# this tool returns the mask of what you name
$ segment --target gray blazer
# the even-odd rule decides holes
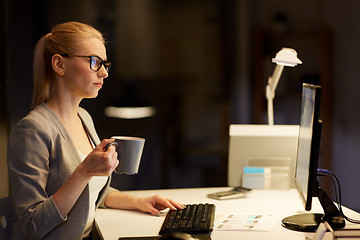
[[[13,229],[12,239],[64,239],[68,240],[75,239],[81,239],[85,228],[89,211],[89,190],[88,185],[84,190],[66,218],[62,218],[55,205],[52,196],[64,183],[70,176],[81,162],[79,155],[76,148],[63,124],[57,116],[45,103],[38,106],[19,122],[10,135],[8,153],[8,161],[11,189],[11,193],[14,203],[17,218]],[[80,108],[79,115],[90,136],[96,145],[100,143],[99,137],[97,136],[91,116],[84,109]],[[110,181],[110,176],[107,183],[101,192],[97,201],[97,207],[102,206],[105,196],[115,189],[109,187]]]

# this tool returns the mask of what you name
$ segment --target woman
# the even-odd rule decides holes
[[[106,150],[106,145],[114,141],[107,138],[100,142],[95,130],[91,117],[85,110],[78,106],[83,98],[95,98],[107,77],[111,64],[107,61],[106,50],[102,34],[89,25],[76,22],[68,22],[54,27],[50,33],[40,39],[35,48],[34,59],[34,89],[32,110],[25,118],[20,121],[10,136],[8,155],[8,159],[11,187],[17,218],[13,233],[13,239],[78,239],[89,238],[91,234],[95,210],[99,206],[111,208],[140,210],[155,215],[159,215],[161,210],[168,208],[183,208],[184,206],[176,202],[157,195],[147,198],[139,198],[125,194],[113,188],[109,187],[111,174],[118,164],[117,155],[114,147],[110,147]]]

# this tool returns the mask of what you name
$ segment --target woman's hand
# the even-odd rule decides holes
[[[114,139],[105,139],[92,151],[76,169],[70,177],[60,188],[53,196],[54,201],[57,208],[62,216],[65,217],[71,209],[78,198],[90,180],[94,176],[109,176],[119,163],[117,159],[117,153],[114,147],[109,147],[105,152],[106,145],[114,141]]]
[[[155,216],[159,216],[161,211],[167,208],[169,208],[173,210],[176,209],[183,209],[186,207],[185,206],[177,202],[159,195],[155,195],[155,196],[144,198],[140,198],[138,204],[138,209],[144,212],[148,212],[154,215]]]
[[[89,176],[109,176],[118,165],[120,161],[116,160],[118,155],[114,146],[110,146],[107,150],[106,146],[110,143],[114,142],[114,139],[104,139],[84,160],[81,164],[84,169]]]

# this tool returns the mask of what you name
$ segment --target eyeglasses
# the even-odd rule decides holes
[[[105,61],[101,58],[97,56],[88,56],[74,55],[64,54],[60,54],[61,56],[68,57],[78,57],[89,58],[90,60],[90,69],[94,71],[99,71],[102,65],[103,65],[106,71],[109,72],[112,64],[111,63],[110,61]]]

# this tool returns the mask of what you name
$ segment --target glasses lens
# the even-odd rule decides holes
[[[95,56],[91,56],[90,59],[90,68],[95,71],[98,71],[101,67],[102,63],[102,59],[99,59],[101,58]]]
[[[111,62],[107,61],[104,61],[103,64],[107,72],[109,72],[111,68]]]

